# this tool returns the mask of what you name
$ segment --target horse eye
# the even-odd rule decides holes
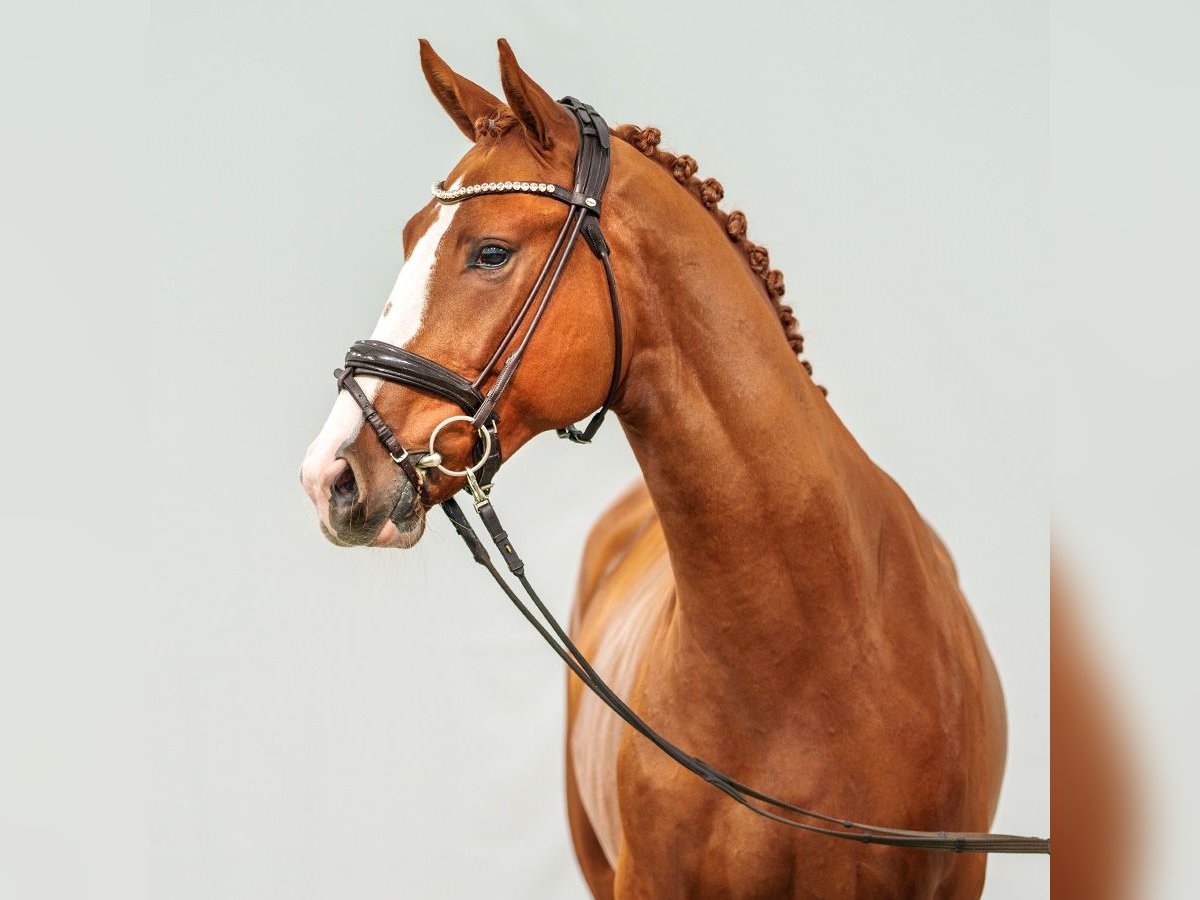
[[[480,249],[473,265],[483,268],[498,268],[504,265],[509,259],[509,251],[502,247],[495,245],[487,245]]]

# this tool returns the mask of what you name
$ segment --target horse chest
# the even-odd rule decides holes
[[[593,665],[619,696],[629,697],[646,654],[664,617],[673,587],[669,566],[663,556],[646,568],[619,598],[596,610],[595,621],[584,624],[586,642],[594,647]],[[589,692],[583,692],[572,726],[570,749],[575,779],[581,802],[609,864],[615,868],[623,841],[617,785],[617,763],[625,726],[599,699]]]

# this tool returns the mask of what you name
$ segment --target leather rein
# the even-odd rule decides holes
[[[496,182],[449,189],[435,183],[432,194],[440,203],[449,204],[484,195],[519,193],[547,196],[568,206],[568,213],[547,260],[502,341],[474,382],[412,351],[376,340],[357,341],[346,355],[345,368],[334,371],[339,389],[349,392],[385,449],[425,500],[425,470],[435,468],[452,477],[465,477],[477,514],[510,571],[549,629],[503,577],[455,497],[440,504],[477,563],[483,566],[515,607],[586,687],[627,724],[681,766],[759,816],[799,830],[864,843],[953,852],[1049,854],[1049,839],[990,833],[920,831],[876,826],[827,815],[772,797],[738,781],[671,743],[643,720],[603,680],[542,601],[525,574],[525,566],[501,524],[489,496],[493,478],[502,460],[496,409],[523,358],[580,235],[604,267],[614,324],[614,361],[609,390],[603,404],[583,429],[574,426],[558,429],[558,435],[575,443],[590,444],[615,398],[622,372],[623,340],[619,300],[608,247],[600,228],[601,201],[610,171],[610,137],[607,124],[592,107],[570,96],[561,101],[577,122],[580,134],[573,189],[542,182]],[[460,407],[464,414],[448,417],[432,431],[428,451],[411,452],[403,447],[355,379],[357,375],[375,377],[434,395]],[[439,432],[452,422],[468,422],[477,435],[471,464],[462,470],[447,469],[435,447]],[[529,325],[486,393],[482,385],[527,320]],[[809,820],[801,823],[783,812]]]

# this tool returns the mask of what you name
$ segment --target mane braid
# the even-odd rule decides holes
[[[716,206],[725,197],[722,185],[714,178],[699,179],[695,177],[700,164],[690,155],[675,155],[660,149],[661,131],[654,127],[640,128],[629,123],[611,129],[611,133],[624,141],[671,173],[675,180],[696,197],[717,221],[734,244],[740,249],[753,273],[759,278],[776,313],[788,343],[799,358],[803,352],[804,342],[791,307],[782,303],[781,299],[785,291],[782,271],[770,268],[768,249],[747,239],[747,217],[740,211],[726,213]],[[813,370],[808,360],[800,358],[799,362],[811,377]],[[825,387],[818,385],[823,394],[828,394]]]

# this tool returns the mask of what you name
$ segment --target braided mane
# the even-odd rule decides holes
[[[791,307],[782,303],[781,299],[785,291],[782,271],[770,268],[768,249],[747,239],[747,219],[741,211],[726,213],[716,206],[724,197],[723,186],[714,178],[698,179],[695,175],[699,167],[697,160],[689,155],[675,155],[659,148],[662,133],[655,127],[640,128],[629,123],[612,128],[612,133],[670,172],[676,181],[696,197],[717,221],[731,240],[741,251],[754,274],[759,278],[776,313],[789,344],[798,357],[803,353],[804,343]],[[799,359],[800,363],[811,376],[813,370],[809,360]],[[818,386],[824,394],[826,388]]]

